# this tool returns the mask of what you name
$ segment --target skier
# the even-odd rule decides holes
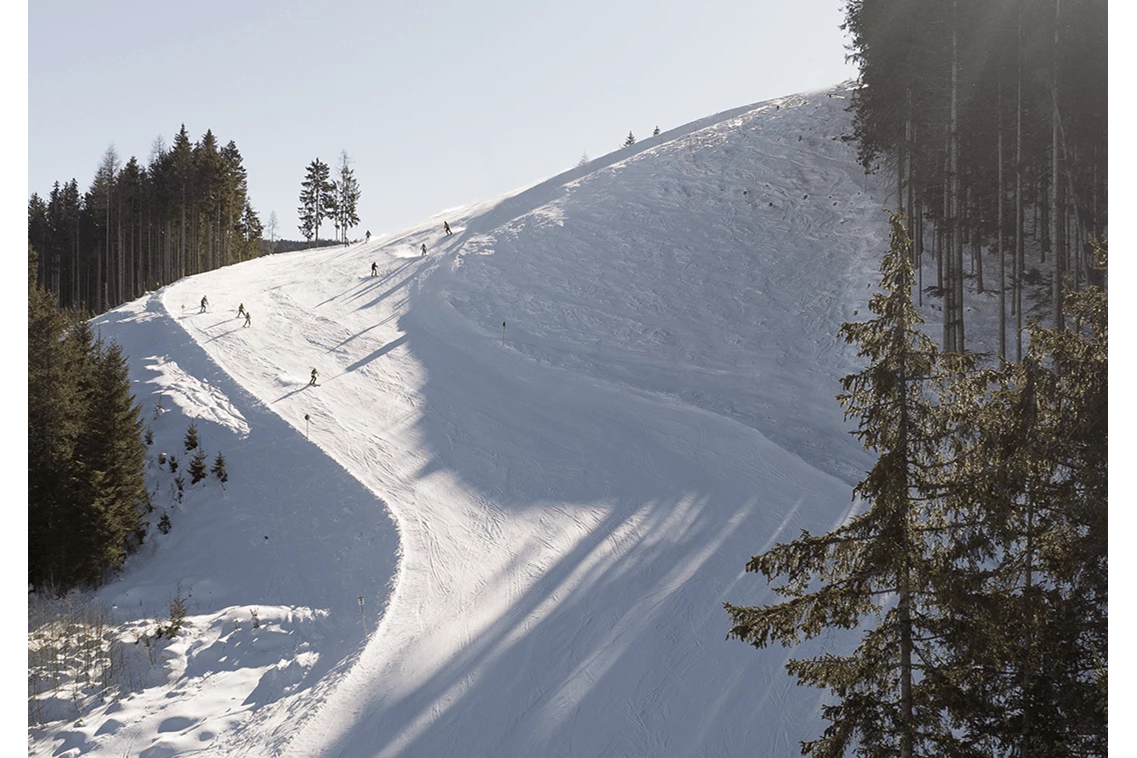
[[[421,253],[422,257],[425,257],[427,253],[427,248],[424,242],[421,247]]]
[[[308,386],[315,386],[317,382],[318,374],[317,369],[313,366],[311,373],[311,378]]]
[[[251,312],[245,310],[245,322],[242,327],[247,327],[251,326]]]
[[[366,233],[365,237],[365,241],[369,242],[370,238],[371,235],[369,229]]]
[[[241,303],[238,308],[237,315],[239,317],[240,317],[247,314],[244,308],[243,303]]]
[[[373,277],[377,276],[377,263],[373,262],[371,266],[371,276]]]
[[[452,232],[447,221],[444,221],[444,228],[445,234],[449,236],[453,233]]]
[[[198,312],[202,313],[206,312],[208,304],[207,296],[203,296],[202,300],[201,298],[200,311]]]

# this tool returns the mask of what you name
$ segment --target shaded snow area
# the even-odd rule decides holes
[[[865,317],[886,235],[888,189],[857,167],[847,86],[748,106],[651,138],[504,198],[437,216],[419,226],[366,243],[272,256],[185,279],[95,320],[130,356],[135,392],[154,435],[149,473],[155,507],[150,534],[119,575],[88,599],[109,609],[129,671],[118,696],[100,701],[74,686],[42,706],[29,738],[29,755],[176,756],[789,756],[821,729],[819,692],[797,686],[782,668],[791,652],[729,642],[723,602],[758,603],[774,598],[763,581],[742,571],[749,557],[806,529],[826,532],[849,514],[852,486],[871,464],[841,416],[838,379],[855,369],[854,351],[835,337],[842,322]],[[186,484],[182,501],[160,451],[190,462],[181,440],[192,421],[210,459],[223,452],[230,481]],[[174,596],[187,603],[186,626],[172,639],[134,642],[165,619]],[[791,654],[815,653],[841,641],[829,636]],[[153,527],[164,513],[171,519],[168,535]]]

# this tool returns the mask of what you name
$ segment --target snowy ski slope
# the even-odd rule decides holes
[[[174,506],[172,473],[151,465],[157,518],[167,509],[174,525],[168,536],[154,533],[117,579],[96,593],[124,626],[127,643],[164,616],[168,599],[180,590],[190,605],[189,626],[178,638],[134,659],[133,692],[117,704],[82,703],[82,719],[63,695],[48,704],[51,723],[28,731],[30,755],[391,756],[789,756],[820,729],[818,692],[796,686],[782,669],[791,650],[758,651],[726,637],[724,602],[755,603],[772,597],[759,578],[742,572],[748,557],[805,529],[827,531],[853,508],[850,490],[871,462],[850,435],[834,398],[855,354],[835,337],[841,322],[863,317],[885,243],[887,194],[856,165],[847,85],[748,106],[672,130],[500,199],[442,213],[414,228],[348,246],[277,255],[185,279],[96,319],[102,333],[124,345],[155,446],[188,462],[181,438],[192,420],[210,457],[224,452],[231,481],[188,486],[184,503]],[[235,314],[241,303],[252,313],[250,329]]]

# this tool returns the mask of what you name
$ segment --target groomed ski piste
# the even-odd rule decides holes
[[[797,685],[783,669],[787,659],[839,647],[844,638],[831,634],[795,650],[754,648],[730,639],[723,603],[758,604],[775,598],[762,579],[743,570],[748,558],[805,530],[829,531],[857,507],[851,490],[871,464],[836,401],[840,378],[859,367],[854,348],[836,337],[842,322],[865,318],[885,246],[891,187],[857,165],[847,84],[743,107],[650,138],[503,198],[442,212],[418,226],[360,244],[275,255],[181,280],[95,319],[100,332],[128,353],[137,400],[154,435],[152,450],[190,461],[181,440],[193,421],[209,460],[223,452],[230,480],[188,484],[179,504],[169,468],[149,463],[154,506],[149,537],[116,578],[93,594],[121,626],[129,683],[123,696],[103,702],[57,694],[36,705],[45,723],[28,725],[30,756],[170,756],[792,756],[822,729],[820,692]],[[172,640],[133,642],[167,616],[168,601],[179,594],[189,606],[186,627]],[[173,524],[167,535],[153,527],[164,512]]]

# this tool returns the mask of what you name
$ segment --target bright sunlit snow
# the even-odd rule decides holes
[[[839,378],[855,369],[854,350],[835,336],[842,322],[865,317],[886,235],[888,188],[857,165],[847,86],[748,106],[653,137],[499,200],[445,212],[395,236],[340,247],[271,256],[182,280],[95,320],[130,356],[135,392],[155,436],[152,450],[190,461],[181,441],[191,420],[209,457],[224,453],[230,482],[189,485],[179,505],[170,470],[151,461],[152,529],[143,548],[96,597],[123,627],[132,690],[115,704],[58,695],[41,706],[47,725],[30,728],[30,755],[175,756],[789,756],[821,729],[818,691],[798,687],[782,668],[788,657],[833,646],[837,638],[818,639],[807,650],[757,649],[725,638],[730,623],[721,603],[758,603],[773,597],[760,578],[742,571],[749,557],[806,530],[827,531],[849,514],[852,488],[870,464],[835,400]],[[189,625],[172,641],[133,644],[167,615],[167,602],[179,592],[189,603]],[[169,535],[152,527],[164,512],[172,519]]]

